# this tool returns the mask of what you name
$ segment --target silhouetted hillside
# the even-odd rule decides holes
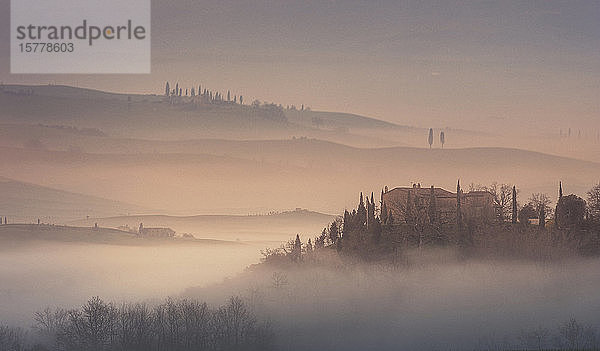
[[[243,105],[226,102],[211,104],[203,104],[187,96],[170,99],[161,95],[119,94],[72,87],[47,85],[41,86],[4,85],[0,97],[0,122],[73,126],[79,128],[95,128],[116,136],[130,136],[149,139],[211,138],[256,139],[288,138],[294,136],[306,136],[359,146],[377,146],[406,145],[401,139],[415,138],[424,133],[425,129],[401,126],[375,119],[352,114],[312,111],[291,111],[272,105]],[[385,137],[379,133],[388,133]]]

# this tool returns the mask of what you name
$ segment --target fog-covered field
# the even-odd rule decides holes
[[[214,284],[239,273],[248,265],[257,261],[260,255],[260,245],[225,243],[206,244],[202,243],[149,245],[112,245],[87,243],[43,242],[38,241],[9,248],[0,248],[0,321],[12,325],[29,326],[32,322],[33,313],[49,306],[73,307],[81,305],[92,296],[118,301],[139,301],[151,299],[162,299],[170,295],[176,295],[189,286]]]
[[[126,242],[106,243],[32,240],[25,245],[10,245],[5,240],[0,251],[0,314],[2,323],[30,330],[34,313],[48,307],[72,308],[82,306],[91,296],[98,296],[106,301],[158,303],[168,297],[186,297],[208,302],[212,306],[221,306],[231,296],[240,296],[259,320],[269,322],[274,333],[276,349],[286,350],[327,349],[362,350],[374,347],[381,350],[409,349],[416,350],[468,350],[551,347],[567,347],[570,340],[565,335],[570,320],[575,318],[575,339],[583,345],[597,345],[597,333],[600,327],[600,258],[573,258],[548,262],[508,259],[462,259],[451,249],[405,252],[399,265],[358,263],[338,258],[334,251],[326,250],[320,253],[319,263],[287,266],[260,265],[244,269],[260,260],[261,243],[203,242],[164,242],[140,241],[139,246]]]
[[[396,267],[373,265],[359,265],[339,267],[302,268],[289,270],[267,269],[246,274],[238,280],[229,281],[216,287],[188,289],[186,296],[208,298],[212,296],[216,304],[225,291],[242,295],[264,318],[272,320],[280,350],[328,349],[347,350],[377,349],[382,350],[442,350],[537,349],[541,347],[569,347],[569,341],[565,339],[565,325],[572,319],[576,319],[575,336],[582,348],[586,345],[598,347],[597,333],[600,328],[600,259],[580,259],[551,263],[540,263],[524,261],[457,261],[451,252],[436,252],[429,257],[416,256],[409,266]]]

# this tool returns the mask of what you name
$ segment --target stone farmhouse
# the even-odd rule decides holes
[[[444,189],[432,186],[428,188],[424,188],[419,184],[413,184],[412,187],[399,187],[389,190],[386,186],[382,196],[382,208],[384,203],[388,213],[387,218],[391,214],[396,223],[404,223],[409,221],[409,212],[414,208],[429,209],[430,202],[434,199],[434,204],[436,219],[443,223],[456,223],[457,213],[457,194]],[[460,190],[461,214],[463,219],[490,219],[494,217],[495,211],[493,195],[487,191],[473,191],[465,193]]]

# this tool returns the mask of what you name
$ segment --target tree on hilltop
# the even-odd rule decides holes
[[[429,131],[428,141],[430,148],[431,149],[433,142],[434,136],[433,138],[434,133],[432,128],[430,128]]]
[[[443,149],[445,142],[445,135],[444,131],[441,131],[440,134],[440,140],[441,146]]]

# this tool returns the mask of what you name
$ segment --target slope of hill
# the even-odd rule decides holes
[[[157,209],[169,209],[170,214],[211,213],[241,213],[301,207],[329,213],[339,213],[342,208],[354,206],[357,191],[378,191],[384,186],[397,186],[419,182],[426,186],[433,184],[452,190],[459,177],[465,189],[471,182],[485,184],[495,181],[515,184],[524,190],[523,196],[540,191],[555,195],[557,182],[562,179],[567,191],[582,195],[599,180],[600,164],[523,150],[500,148],[440,149],[434,150],[402,147],[379,149],[361,149],[315,140],[263,141],[228,142],[224,141],[201,141],[198,145],[205,143],[205,151],[221,153],[217,155],[197,153],[160,153],[100,154],[0,147],[0,159],[10,167],[0,168],[0,175],[50,187],[107,198]]]
[[[0,241],[2,244],[0,249],[12,248],[16,246],[29,245],[34,242],[60,243],[73,243],[96,244],[137,246],[170,245],[189,245],[198,244],[202,245],[227,244],[237,245],[235,242],[230,241],[207,239],[158,238],[145,238],[129,232],[120,230],[114,228],[92,227],[87,227],[27,224],[9,224],[7,225],[0,225]]]
[[[124,226],[135,229],[142,223],[147,227],[169,227],[180,233],[189,233],[198,238],[209,238],[223,240],[250,240],[285,241],[299,233],[306,236],[312,236],[318,233],[333,220],[336,216],[305,210],[297,210],[265,215],[207,215],[185,216],[149,215],[129,216],[123,216],[72,221],[72,225],[85,226],[90,226],[97,222],[100,226],[116,228]]]
[[[92,196],[74,193],[22,182],[0,177],[0,215],[7,218],[11,222],[36,222],[38,218],[45,223],[63,223],[71,220],[85,218],[89,216],[105,216],[132,213],[139,213],[145,211],[142,207]]]
[[[143,98],[156,97],[156,95],[127,94],[107,92],[99,90],[93,89],[61,85],[15,85],[5,84],[0,86],[0,91],[5,94],[18,96],[19,95],[23,96],[28,95],[60,98],[75,99],[100,100],[115,100],[128,101],[128,99],[141,101]]]
[[[302,111],[298,110],[286,110],[286,116],[290,122],[310,127],[333,129],[340,131],[352,129],[375,129],[382,128],[423,130],[425,129],[407,126],[403,126],[388,122],[368,117],[347,113],[319,111],[306,110]]]
[[[130,136],[149,139],[209,138],[250,139],[276,139],[297,136],[306,136],[363,146],[380,146],[403,145],[401,139],[413,134],[423,134],[423,129],[398,126],[388,122],[356,115],[328,112],[283,110],[276,117],[269,108],[227,103],[202,105],[191,102],[185,97],[177,103],[171,103],[165,96],[108,93],[95,90],[61,86],[34,86],[4,85],[0,97],[0,122],[74,126],[80,128],[97,128],[116,136]],[[372,134],[374,130],[391,134],[385,137]],[[312,119],[322,121],[322,125],[313,123]]]

